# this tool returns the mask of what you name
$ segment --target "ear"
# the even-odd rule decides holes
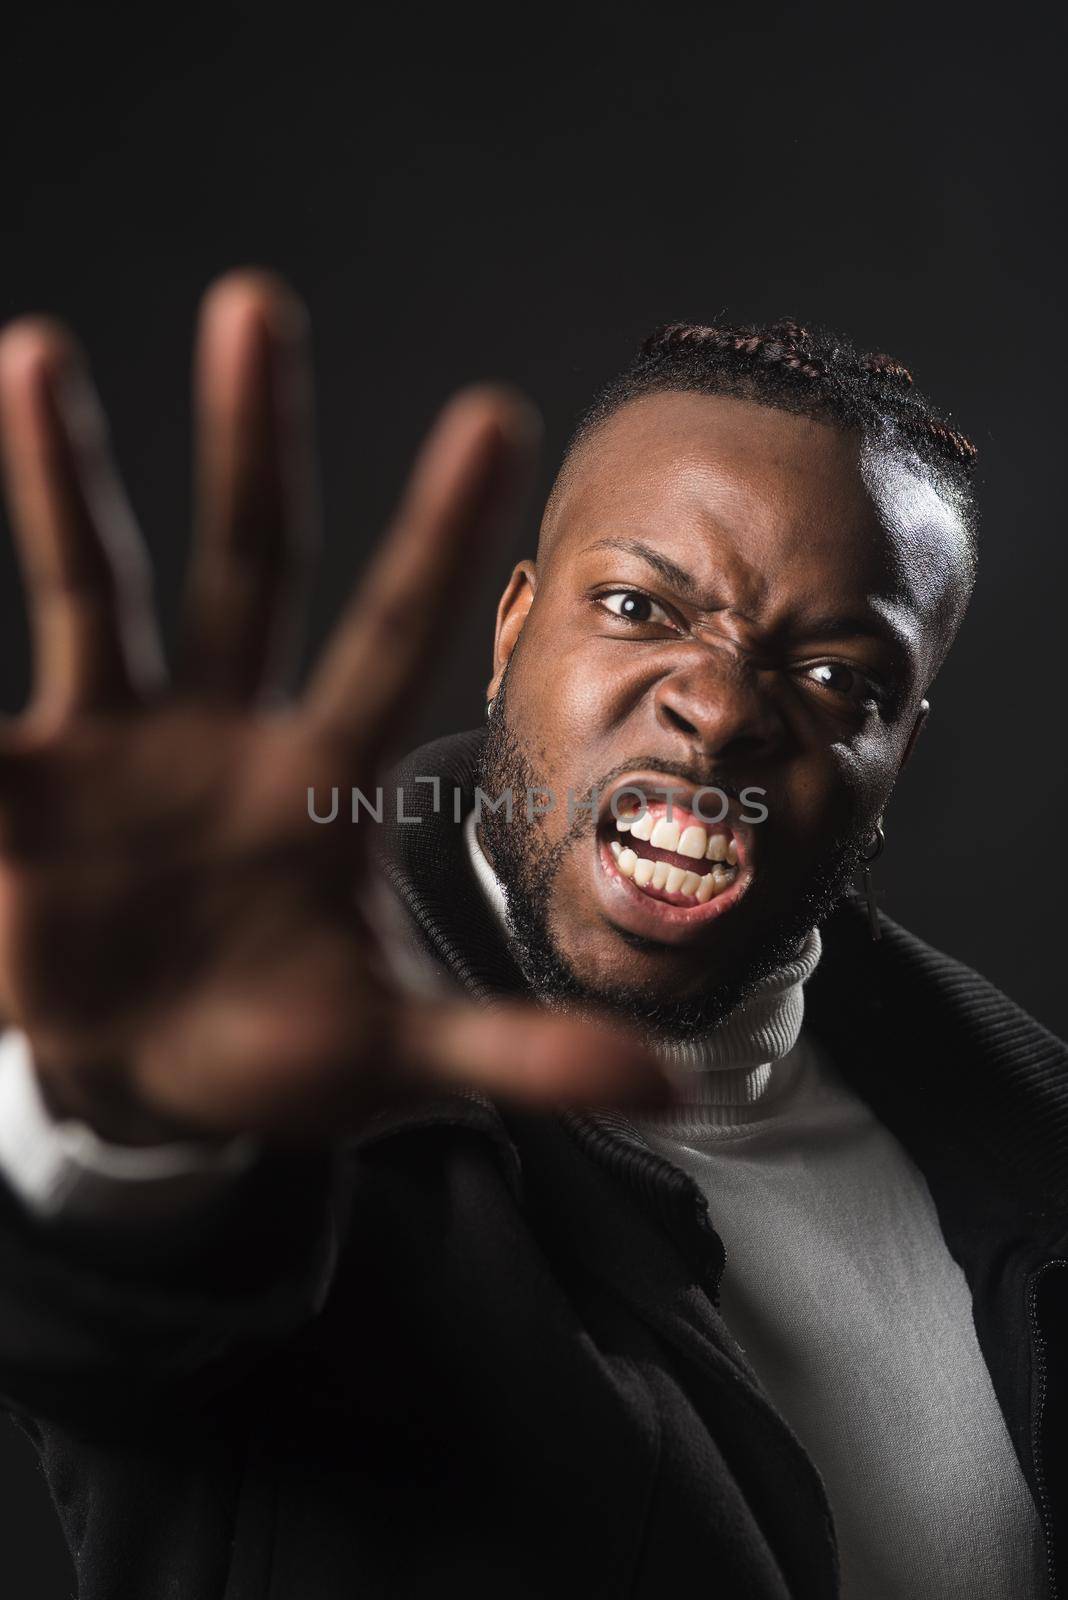
[[[535,596],[537,577],[537,570],[534,561],[524,560],[515,567],[498,604],[494,643],[493,674],[487,689],[487,700],[495,696]]]
[[[912,728],[900,764],[899,771],[903,769],[911,755],[921,730],[925,724],[930,711],[930,702],[923,698]]]

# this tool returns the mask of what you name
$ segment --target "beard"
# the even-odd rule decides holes
[[[698,785],[715,784],[729,793],[733,786],[722,777],[679,764],[639,757],[607,773],[578,800],[574,822],[555,845],[546,837],[543,817],[536,816],[528,827],[513,822],[503,809],[482,811],[479,831],[506,897],[508,935],[511,949],[535,997],[549,1009],[566,1010],[576,1006],[595,1006],[615,1013],[643,1033],[667,1039],[687,1039],[716,1027],[766,978],[797,957],[808,932],[827,917],[849,887],[876,818],[866,819],[830,842],[787,911],[765,921],[750,951],[729,951],[719,964],[715,981],[695,995],[672,999],[635,985],[589,984],[580,977],[554,937],[550,919],[556,879],[568,854],[584,837],[593,841],[597,827],[593,814],[581,807],[624,772],[649,767]],[[546,789],[507,710],[507,668],[492,706],[478,776],[479,787],[493,798],[511,791],[516,815],[522,815],[525,795]],[[617,929],[618,937],[635,949],[663,949],[642,938]]]

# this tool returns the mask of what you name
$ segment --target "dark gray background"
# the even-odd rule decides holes
[[[503,376],[530,392],[548,419],[545,483],[575,411],[648,329],[662,320],[793,316],[825,322],[903,359],[981,445],[984,516],[981,575],[972,613],[933,696],[934,714],[891,811],[879,882],[890,914],[981,969],[1054,1029],[1068,1031],[1060,914],[1067,883],[1059,826],[1064,795],[1064,363],[1068,354],[1060,234],[1063,38],[1027,7],[983,21],[965,8],[807,9],[763,4],[749,21],[736,8],[626,13],[617,6],[423,15],[408,5],[376,17],[219,3],[212,10],[143,8],[124,30],[91,10],[35,9],[3,40],[3,217],[0,312],[48,309],[71,321],[86,341],[155,560],[164,607],[173,611],[187,534],[190,345],[196,301],[215,272],[249,261],[278,267],[308,299],[314,323],[328,536],[310,638],[321,639],[385,517],[417,438],[448,390],[472,377]],[[476,722],[488,668],[493,591],[532,541],[535,514],[473,586],[411,739]],[[43,1488],[21,1441],[0,1424],[3,1566],[32,1600],[70,1595],[73,1589]],[[25,638],[15,571],[5,543],[0,558],[0,703],[16,709],[26,686]]]

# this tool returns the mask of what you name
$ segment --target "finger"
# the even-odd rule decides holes
[[[0,432],[7,497],[26,591],[34,653],[33,705],[48,716],[129,703],[159,686],[165,671],[152,601],[150,568],[136,523],[110,455],[106,421],[77,342],[62,325],[43,318],[25,318],[9,326],[0,337]]]
[[[453,611],[482,546],[516,508],[531,475],[539,429],[536,413],[524,399],[507,391],[485,387],[461,392],[445,409],[420,452],[393,525],[325,653],[308,689],[307,708],[327,726],[353,740],[364,755],[374,756],[393,738],[404,707],[446,626],[454,625]]]
[[[249,270],[230,274],[213,285],[202,306],[195,362],[195,532],[183,620],[180,677],[184,684],[214,698],[245,702],[282,684],[291,665],[318,523],[318,499],[314,466],[312,389],[305,308],[287,286],[267,272]]]
[[[623,1106],[656,1111],[672,1103],[674,1093],[666,1068],[637,1036],[615,1024],[592,1017],[550,1015],[532,1006],[510,1003],[481,1009],[458,1003],[407,1009],[400,1022],[397,1047],[403,1075],[448,1088],[474,1087],[490,1097],[523,1106]]]
[[[530,1109],[569,1106],[621,1106],[652,1111],[673,1103],[674,1091],[666,1068],[628,1031],[587,1018],[555,1015],[518,1003],[483,1008],[457,1002],[383,1007],[371,1015],[358,998],[347,1017],[342,1006],[334,1014],[297,993],[289,1003],[279,990],[273,1006],[212,1006],[188,1019],[164,1047],[152,1046],[140,1054],[135,1084],[142,1103],[173,1126],[214,1134],[257,1132],[282,1139],[333,1138],[347,1129],[360,1129],[376,1112],[432,1095],[475,1089],[495,1100]]]

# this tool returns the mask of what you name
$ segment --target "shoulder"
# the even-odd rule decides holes
[[[883,916],[880,941],[871,940],[864,909],[854,900],[846,900],[822,926],[823,959],[806,989],[806,1018],[841,1067],[869,1099],[905,1122],[922,1118],[951,1135],[995,1151],[1012,1163],[1020,1184],[1068,1200],[1068,1046],[980,973]]]
[[[812,987],[835,991],[838,1004],[847,999],[851,1006],[864,1006],[875,1014],[907,1008],[917,1020],[940,1031],[979,1032],[986,1040],[998,1039],[1010,1053],[1048,1052],[1068,1060],[1068,1046],[987,978],[961,960],[927,942],[887,916],[880,914],[881,939],[871,939],[865,907],[852,895],[843,900],[821,929],[824,953]]]

